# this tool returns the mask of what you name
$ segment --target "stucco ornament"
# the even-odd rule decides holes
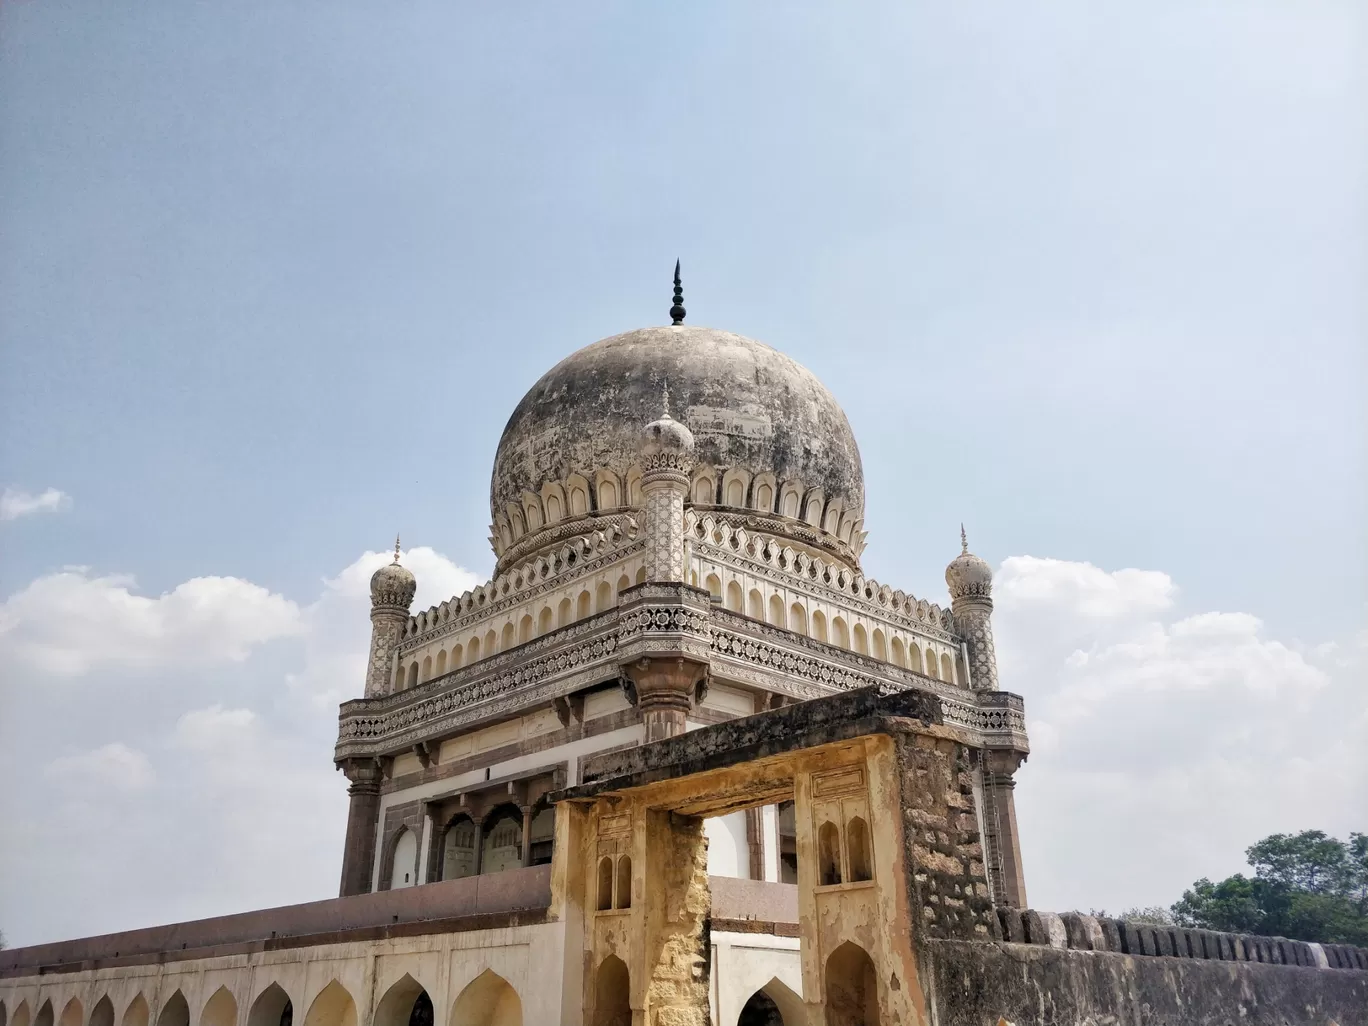
[[[991,599],[992,587],[992,571],[990,565],[983,559],[969,552],[967,545],[967,539],[962,525],[961,531],[962,551],[947,567],[945,577],[952,599],[971,598],[984,598]]]
[[[382,567],[373,574],[370,583],[372,606],[401,606],[406,611],[412,603],[416,589],[416,581],[414,575],[399,563],[400,550],[397,537],[393,562]]]

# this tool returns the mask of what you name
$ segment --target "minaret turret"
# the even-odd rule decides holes
[[[666,411],[661,418],[647,425],[643,432],[640,453],[643,463],[642,489],[644,501],[645,564],[646,580],[652,582],[681,582],[685,580],[684,521],[684,506],[689,487],[689,476],[694,464],[694,438],[688,427],[668,416],[668,388],[665,394]]]
[[[992,605],[992,570],[986,561],[968,551],[965,530],[961,524],[962,552],[947,567],[945,576],[952,600],[952,611],[966,645],[971,683],[974,690],[991,691],[999,690],[995,650],[991,623]]]
[[[394,652],[402,636],[416,588],[416,581],[413,574],[399,563],[400,553],[400,542],[397,535],[393,562],[376,571],[370,581],[372,634],[364,695],[369,699],[390,692]]]

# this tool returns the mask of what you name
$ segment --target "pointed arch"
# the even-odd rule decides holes
[[[811,635],[814,639],[824,643],[828,641],[827,625],[825,614],[820,610],[814,610],[811,617]]]
[[[593,614],[592,597],[590,593],[587,589],[581,591],[577,599],[576,608],[576,619],[584,619]]]
[[[355,1002],[350,993],[339,981],[333,978],[312,1001],[306,1014],[302,1026],[357,1026],[357,1014]]]
[[[157,1019],[157,1026],[189,1026],[189,1010],[187,1000],[178,988],[162,1005],[159,1011]],[[42,1026],[41,1022],[36,1026]]]
[[[643,565],[637,569],[635,576],[635,584],[641,584],[646,583],[647,577],[645,565]]]
[[[614,603],[614,598],[612,586],[608,581],[602,581],[597,585],[596,592],[596,597],[595,612],[603,612],[613,607]]]
[[[842,648],[850,649],[850,640],[848,627],[844,618],[838,615],[832,619],[832,643]]]
[[[765,620],[764,609],[764,602],[762,594],[758,589],[752,589],[749,594],[749,598],[748,615],[753,619],[761,621]]]
[[[51,1000],[46,998],[42,1003],[34,1020],[34,1026],[53,1026],[55,1018]]]
[[[500,635],[499,646],[499,651],[506,651],[514,647],[517,643],[517,636],[515,626],[511,620],[504,624]],[[530,631],[530,616],[529,619],[529,633]]]
[[[752,995],[742,1010],[736,1026],[802,1026],[806,1021],[806,1011],[801,997],[782,981],[774,977]]]
[[[943,653],[941,656],[941,679],[946,682],[951,683],[955,683],[955,678],[953,664],[951,657],[947,654]]]
[[[796,633],[807,635],[807,620],[805,607],[800,602],[793,602],[790,608],[789,623],[789,629]]]
[[[784,603],[782,597],[777,594],[772,594],[769,600],[769,623],[780,628],[785,628],[787,625]]]
[[[481,642],[479,636],[473,636],[470,640],[467,646],[468,658],[471,663],[477,662],[482,658],[481,653]]]
[[[826,1023],[841,1026],[877,1026],[881,1021],[877,994],[878,982],[873,962],[865,950],[853,942],[847,941],[836,948],[827,959],[824,983]]]
[[[892,639],[890,646],[890,660],[895,666],[906,667],[906,659],[904,643],[896,634]]]
[[[521,1001],[516,991],[507,980],[490,969],[486,969],[463,988],[453,1005],[450,1017],[450,1026],[524,1026]]]
[[[839,836],[839,830],[834,822],[827,820],[822,823],[818,832],[819,885],[828,886],[842,883],[842,879]]]
[[[89,1026],[114,1026],[115,1014],[112,1002],[106,993],[96,1003],[92,1010],[89,1020]]]
[[[872,852],[868,826],[863,818],[857,816],[850,819],[846,826],[847,851],[849,870],[849,878],[852,882],[872,880]]]
[[[439,677],[447,672],[448,656],[447,650],[444,648],[438,652],[434,668],[434,674]]]
[[[485,818],[481,832],[482,840],[479,865],[481,875],[490,874],[521,867],[523,863],[523,818],[521,810],[515,805],[505,804],[497,807]]]
[[[520,619],[518,627],[517,640],[517,644],[523,644],[533,639],[534,635],[534,621],[531,613],[526,613]]]
[[[418,846],[417,835],[406,827],[401,827],[391,840],[390,857],[389,889],[399,889],[416,885]],[[167,1026],[159,1022],[157,1026]]]
[[[58,1022],[58,1026],[84,1026],[84,1009],[80,1001],[76,997],[72,997],[65,1004]]]
[[[293,1026],[293,1004],[288,994],[277,982],[272,982],[258,995],[249,1008],[246,1026]]]
[[[723,597],[721,580],[716,573],[710,573],[706,576],[705,583],[705,587],[708,591],[711,598],[721,602]]]
[[[426,1004],[427,1015],[431,1015],[431,999],[426,989],[410,975],[406,973],[388,988],[378,1004],[373,1019],[373,1026],[410,1026],[416,1011],[420,1018]]]
[[[423,683],[432,679],[433,661],[431,656],[424,656],[418,682]]]
[[[199,1020],[200,1026],[235,1026],[237,1017],[237,1001],[226,986],[220,986],[210,997],[203,1007]]]
[[[603,959],[595,973],[593,1013],[590,1017],[589,1026],[631,1026],[632,1016],[630,1001],[630,978],[627,966],[619,957],[610,954]]]
[[[494,655],[499,650],[498,645],[498,636],[492,628],[485,633],[482,651],[483,651],[483,658],[488,658]]]
[[[886,639],[883,631],[879,628],[875,628],[872,635],[872,654],[874,658],[883,661],[887,662],[887,648]]]
[[[21,1000],[14,1008],[11,1014],[7,1009],[8,1017],[6,1021],[6,1026],[30,1026],[31,1013],[28,1004],[26,1000]]]
[[[554,629],[554,615],[553,611],[549,605],[542,607],[538,617],[537,628],[537,636],[541,636],[549,633]]]
[[[126,1007],[120,1022],[122,1026],[148,1026],[150,1019],[150,1010],[146,998],[139,991],[130,1001]],[[16,1022],[13,1026],[20,1026]]]
[[[921,649],[915,642],[909,642],[907,653],[907,668],[919,674],[924,673]]]
[[[558,605],[557,616],[557,626],[565,626],[573,622],[574,618],[573,604],[569,597],[564,597]]]
[[[859,623],[855,623],[853,630],[853,651],[859,654],[868,655],[869,653],[868,636],[865,627]]]
[[[728,582],[726,590],[726,596],[725,607],[729,610],[740,613],[744,612],[744,601],[743,592],[740,584],[737,581],[733,580]]]
[[[617,584],[617,594],[620,596],[622,592],[632,587],[632,583],[629,577],[624,573],[619,578]]]
[[[441,858],[438,868],[440,880],[462,879],[476,874],[476,826],[470,815],[460,814],[449,821],[442,836],[441,849]]]

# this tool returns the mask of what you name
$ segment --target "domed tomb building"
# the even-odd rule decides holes
[[[864,576],[864,480],[859,448],[841,405],[810,371],[768,345],[734,333],[684,324],[678,303],[675,324],[618,334],[579,349],[545,373],[516,405],[498,445],[490,485],[491,543],[498,562],[490,582],[411,615],[394,600],[413,591],[398,562],[377,572],[373,588],[374,638],[365,698],[343,704],[336,758],[353,783],[341,893],[354,894],[550,862],[555,842],[549,793],[577,783],[579,762],[590,756],[813,698],[861,688],[922,689],[940,697],[947,720],[977,739],[972,779],[993,901],[1025,907],[1012,792],[1014,773],[1028,752],[1021,700],[999,690],[991,627],[991,569],[966,548],[947,568],[949,607]],[[797,874],[791,802],[708,819],[708,872],[715,877],[792,884]]]

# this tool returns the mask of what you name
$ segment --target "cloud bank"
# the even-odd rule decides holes
[[[36,495],[24,490],[6,488],[0,495],[0,522],[15,520],[38,513],[63,511],[71,506],[70,496],[59,490],[51,487]]]

